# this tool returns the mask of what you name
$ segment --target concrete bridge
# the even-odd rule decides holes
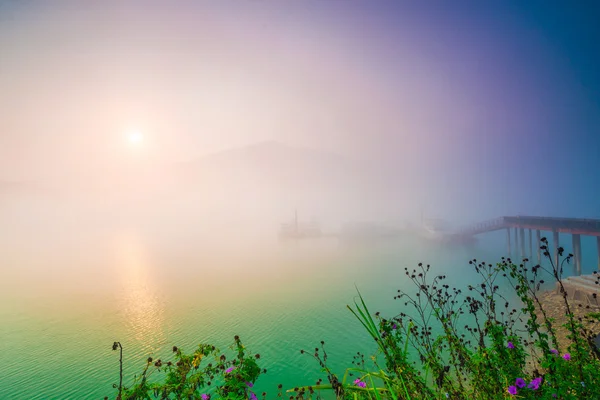
[[[581,275],[582,254],[581,249],[581,235],[595,236],[598,250],[598,267],[600,271],[600,219],[557,218],[551,217],[516,216],[505,216],[471,225],[457,231],[453,234],[465,238],[489,232],[506,229],[508,254],[511,254],[511,231],[514,230],[514,243],[518,254],[520,249],[521,258],[526,258],[526,238],[525,231],[528,230],[529,244],[529,258],[533,259],[533,230],[537,231],[536,236],[537,261],[541,263],[541,254],[540,245],[541,231],[551,232],[553,237],[554,261],[558,264],[558,255],[556,250],[559,246],[559,233],[567,233],[572,235],[572,245],[574,258],[573,262],[575,275]]]

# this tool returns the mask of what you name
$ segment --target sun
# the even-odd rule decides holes
[[[130,144],[135,145],[139,145],[143,140],[143,134],[138,130],[132,130],[127,133],[127,138]]]

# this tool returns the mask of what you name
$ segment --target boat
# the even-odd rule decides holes
[[[431,218],[429,219],[425,219],[423,220],[421,233],[424,238],[437,241],[440,240],[440,241],[448,237],[451,233],[450,226],[447,221],[437,218]]]
[[[316,238],[323,236],[321,228],[317,221],[313,220],[307,223],[300,223],[298,220],[298,216],[296,211],[294,218],[291,222],[283,223],[281,224],[279,232],[279,238],[282,240]]]
[[[464,236],[456,233],[447,221],[437,218],[439,219],[424,219],[422,224],[421,233],[421,237],[433,242],[445,244],[450,244],[473,245],[476,243],[476,239],[471,236]]]

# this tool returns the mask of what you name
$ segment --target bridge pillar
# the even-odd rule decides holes
[[[507,246],[508,256],[510,259],[511,255],[511,241],[510,228],[508,228],[506,229],[507,237]],[[600,262],[599,264],[599,270],[600,268]],[[600,251],[600,246],[599,249]]]
[[[581,275],[581,244],[580,235],[578,234],[572,234],[573,255],[574,255],[573,265],[574,273],[575,276]]]
[[[528,257],[532,262],[533,256],[533,244],[532,233],[532,229],[529,229],[529,253]]]
[[[578,266],[578,275],[582,275],[582,267],[583,261],[580,236],[578,233],[578,241],[577,239],[578,244],[577,248]]]
[[[559,236],[558,231],[554,230],[553,231],[554,253],[554,260],[555,268],[558,268],[559,257],[558,253],[559,241]]]
[[[598,236],[596,237],[597,241],[597,245],[598,257],[597,263],[598,261],[598,270],[600,270],[600,236]]]
[[[538,265],[541,264],[541,244],[540,229],[536,230],[536,234],[537,252],[537,261]],[[599,265],[600,267],[600,262]]]
[[[521,261],[526,257],[525,250],[525,237],[524,228],[520,228],[519,230],[520,236],[520,245],[521,257]]]

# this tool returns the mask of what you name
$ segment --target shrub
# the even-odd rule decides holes
[[[328,368],[324,342],[312,353],[301,351],[312,356],[326,375],[328,384],[321,379],[311,386],[296,387],[287,391],[295,399],[320,399],[328,393],[337,399],[499,399],[515,397],[523,399],[561,399],[600,398],[600,354],[594,345],[593,336],[575,315],[562,282],[564,264],[570,262],[572,255],[563,256],[563,248],[556,249],[561,259],[557,266],[552,262],[547,240],[543,238],[540,245],[551,266],[529,266],[527,258],[519,266],[504,258],[496,266],[473,260],[469,262],[482,280],[477,286],[469,285],[464,292],[445,283],[446,275],[431,276],[430,266],[421,264],[411,271],[406,268],[404,273],[417,289],[413,294],[399,290],[394,299],[403,302],[403,311],[391,318],[384,318],[379,313],[371,314],[360,292],[354,306],[347,306],[377,344],[378,353],[372,357],[373,367],[367,369],[363,354],[358,354],[341,379]],[[230,399],[257,398],[250,388],[262,372],[255,361],[259,358],[247,356],[237,335],[233,349],[238,351],[235,359],[229,361],[212,346],[202,344],[195,353],[187,356],[174,347],[176,364],[149,361],[142,374],[131,388],[118,387],[118,399],[149,399],[153,398],[208,399],[207,387],[214,385],[213,398]],[[567,309],[565,327],[569,333],[570,344],[564,348],[557,338],[554,320],[549,317],[539,294],[547,276],[555,281]],[[147,383],[151,368],[166,370],[164,383]],[[519,305],[513,309],[504,288],[509,288],[518,299]],[[200,368],[201,361],[212,356],[216,361]],[[276,397],[283,397],[280,384]],[[121,346],[116,342],[113,350]]]
[[[229,359],[213,345],[201,344],[192,354],[185,354],[179,347],[173,347],[174,361],[155,360],[148,358],[142,374],[134,379],[133,385],[129,388],[122,386],[122,345],[118,342],[113,343],[113,350],[120,349],[120,384],[112,386],[118,390],[117,400],[158,399],[197,399],[208,400],[212,398],[229,399],[257,399],[256,395],[252,390],[254,383],[261,373],[266,373],[266,369],[261,370],[257,362],[259,354],[252,356],[247,354],[239,336],[235,336],[232,348],[236,353],[234,358]],[[155,372],[164,373],[164,380],[160,382],[151,382],[150,377]],[[208,391],[214,386],[215,390],[212,394]]]

